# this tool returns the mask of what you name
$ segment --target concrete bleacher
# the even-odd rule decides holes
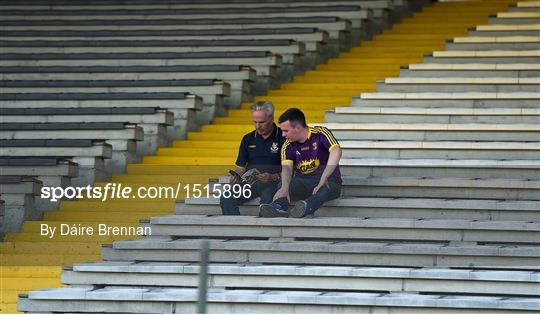
[[[75,66],[71,67],[67,66],[45,67],[0,67],[1,79],[6,81],[27,80],[183,80],[187,79],[194,80],[201,80],[205,79],[220,80],[228,83],[230,87],[230,95],[224,97],[223,103],[228,107],[231,108],[244,101],[251,101],[252,84],[256,76],[256,71],[247,66],[233,66],[218,65],[214,66],[149,66],[117,67],[113,66],[109,67],[104,66],[82,67]]]
[[[93,93],[97,94],[116,93],[192,93],[196,94],[202,98],[204,109],[197,113],[196,121],[198,124],[209,123],[214,115],[224,113],[224,97],[230,95],[230,88],[229,84],[222,81],[202,79],[196,80],[95,80],[16,80],[0,81],[0,86],[4,93],[14,94],[45,93],[55,94],[66,93]]]
[[[197,274],[201,239],[211,239],[209,311],[222,313],[287,312],[538,312],[540,308],[539,193],[540,165],[538,159],[538,96],[532,88],[538,85],[535,56],[523,57],[516,53],[497,54],[483,53],[492,57],[477,57],[461,50],[452,54],[436,53],[424,59],[424,64],[412,53],[398,57],[420,67],[409,66],[403,73],[424,72],[414,81],[415,75],[387,79],[369,88],[347,86],[371,67],[382,73],[384,68],[377,65],[389,63],[383,47],[379,55],[345,54],[313,72],[336,72],[336,76],[310,81],[307,75],[268,96],[279,108],[298,105],[310,113],[336,107],[326,113],[326,124],[341,142],[345,153],[341,165],[345,183],[343,197],[328,203],[312,218],[301,219],[283,218],[270,219],[258,218],[257,200],[241,206],[241,217],[222,217],[216,198],[189,198],[175,202],[126,202],[118,200],[105,204],[91,201],[63,202],[59,213],[48,217],[56,223],[86,220],[99,223],[102,208],[111,220],[122,222],[152,210],[176,208],[174,215],[158,216],[140,222],[142,227],[152,227],[152,236],[135,240],[117,241],[101,248],[102,262],[76,264],[62,272],[62,281],[68,288],[33,291],[19,297],[19,310],[31,312],[194,312],[197,299]],[[203,126],[200,132],[189,132],[187,141],[175,141],[172,148],[159,148],[156,156],[145,156],[142,164],[128,166],[127,174],[113,174],[113,181],[138,185],[190,182],[199,169],[193,166],[233,162],[239,136],[252,129],[246,114],[244,118],[223,117],[219,124]],[[486,6],[505,5],[511,1],[437,4],[424,10],[437,12],[425,19],[442,28],[454,8],[458,25],[460,12],[466,22],[469,11],[487,18]],[[14,246],[33,248],[31,261],[49,252],[53,245],[24,244],[39,227],[37,222],[27,222],[22,236],[8,238]],[[74,254],[86,255],[89,243],[76,244],[55,240]],[[500,80],[498,71],[513,79],[523,72],[529,80]],[[352,89],[372,90],[350,99]],[[345,80],[340,88],[331,79]],[[397,71],[373,79],[395,76]],[[390,37],[386,44],[398,45]]]
[[[106,161],[106,170],[109,172],[122,172],[125,168],[126,164],[131,162],[135,164],[138,160],[136,153],[136,142],[142,140],[144,135],[142,128],[132,124],[119,122],[113,123],[96,122],[83,124],[77,123],[0,123],[0,138],[4,140],[52,140],[56,139],[67,140],[89,139],[105,141],[113,146],[111,158]],[[63,152],[59,152],[55,155],[61,155]]]
[[[56,187],[66,187],[71,184],[71,179],[78,176],[78,165],[67,158],[59,157],[19,157],[14,156],[10,157],[4,157],[0,158],[0,174],[8,176],[16,176],[19,174],[23,174],[34,177],[42,182],[43,186]],[[38,210],[54,210],[58,208],[58,203],[50,202],[44,199],[39,198],[35,198],[34,202]],[[21,224],[13,224],[16,226]]]
[[[40,194],[42,182],[32,177],[27,176],[5,175],[0,175],[0,197],[3,201],[3,210],[2,221],[0,225],[2,228],[1,232],[4,233],[8,231],[17,231],[20,226],[20,222],[27,220],[40,220],[42,215],[40,211],[36,208],[35,200],[35,196]]]
[[[8,157],[65,157],[78,164],[78,176],[72,179],[71,184],[75,186],[85,186],[97,180],[106,180],[110,179],[110,173],[105,166],[105,159],[112,159],[113,151],[111,145],[101,140],[81,139],[13,139],[11,140],[0,140],[2,147],[2,154]]]
[[[166,146],[168,143],[166,127],[174,125],[174,116],[172,112],[163,109],[147,107],[133,108],[48,108],[4,108],[0,109],[0,114],[3,118],[8,120],[13,123],[38,123],[42,122],[53,123],[86,123],[105,122],[109,123],[127,122],[143,128],[144,134],[143,140],[138,142],[136,148],[137,155],[149,155],[154,154],[158,146]]]

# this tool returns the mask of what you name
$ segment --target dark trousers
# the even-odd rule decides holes
[[[340,197],[342,185],[330,179],[328,181],[328,185],[320,188],[316,194],[313,194],[313,189],[318,185],[320,178],[318,177],[308,177],[294,176],[291,180],[289,192],[290,194],[291,201],[305,200],[307,204],[306,210],[306,214],[312,214],[326,202]],[[289,206],[288,198],[279,198],[272,202],[272,205],[277,209],[287,211]],[[278,186],[281,187],[281,182]]]
[[[278,182],[274,182],[264,183],[257,181],[251,187],[251,194],[250,198],[245,198],[242,196],[239,198],[230,197],[228,198],[220,197],[220,204],[222,211],[222,215],[240,215],[239,206],[248,201],[257,197],[260,197],[260,203],[271,203],[274,195],[278,188]]]

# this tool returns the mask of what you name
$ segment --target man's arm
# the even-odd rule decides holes
[[[334,171],[338,165],[342,155],[342,151],[341,147],[337,146],[334,146],[331,150],[329,154],[329,157],[328,162],[322,174],[318,185],[314,188],[313,193],[314,194],[316,194],[318,190],[327,184],[328,179]]]
[[[273,200],[274,200],[285,197],[290,201],[289,190],[289,186],[292,178],[293,170],[293,164],[292,162],[290,163],[283,163],[282,165],[281,178],[281,187],[275,194]]]

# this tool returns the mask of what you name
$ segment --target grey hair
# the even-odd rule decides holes
[[[271,102],[265,101],[260,101],[250,106],[251,113],[252,112],[253,112],[261,110],[266,110],[267,114],[267,117],[273,117],[274,113],[274,106]]]

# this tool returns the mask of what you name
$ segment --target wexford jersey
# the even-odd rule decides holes
[[[325,127],[316,126],[314,127],[309,127],[308,136],[307,140],[303,143],[286,141],[283,145],[281,152],[281,156],[282,164],[293,163],[294,165],[295,176],[321,176],[328,162],[330,152],[336,147],[339,147],[339,144],[329,129]],[[341,175],[338,165],[329,178],[341,184]]]

